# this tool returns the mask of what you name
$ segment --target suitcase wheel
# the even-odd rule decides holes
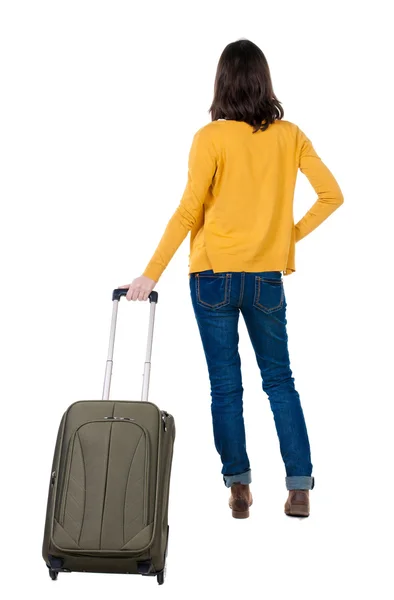
[[[49,569],[49,575],[52,580],[57,580],[58,576],[58,572],[51,569]]]
[[[159,585],[162,585],[164,583],[166,575],[167,570],[167,566],[165,561],[163,570],[157,573],[157,581]]]

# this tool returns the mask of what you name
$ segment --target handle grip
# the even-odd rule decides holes
[[[112,298],[113,301],[117,300],[118,301],[122,298],[120,297],[126,296],[128,292],[128,289],[124,288],[118,288],[113,291]],[[158,292],[154,291],[152,291],[149,296],[149,299],[150,303],[154,302],[154,303],[158,304]]]

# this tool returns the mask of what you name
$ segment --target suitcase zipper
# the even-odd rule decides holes
[[[121,417],[111,416],[107,416],[103,418],[106,420],[123,421],[134,421],[136,420],[128,417]]]

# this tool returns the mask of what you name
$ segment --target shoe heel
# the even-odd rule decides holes
[[[307,517],[309,516],[309,512],[307,509],[303,510],[298,508],[294,508],[287,512],[288,517],[289,516],[296,517]]]
[[[244,519],[249,517],[249,510],[243,511],[238,511],[232,510],[232,517],[238,519]]]

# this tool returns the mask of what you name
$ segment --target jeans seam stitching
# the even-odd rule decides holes
[[[239,308],[241,308],[243,302],[244,292],[245,274],[246,273],[242,273],[241,276],[241,287],[239,303]]]

